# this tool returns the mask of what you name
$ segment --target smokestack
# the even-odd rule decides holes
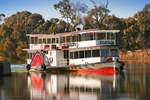
[[[76,28],[76,31],[80,31],[81,29],[80,28]]]

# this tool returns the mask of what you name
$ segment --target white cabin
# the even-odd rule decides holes
[[[51,66],[59,66],[72,65],[83,64],[99,62],[104,62],[104,59],[114,57],[112,58],[116,57],[117,60],[119,56],[118,49],[119,49],[117,45],[116,44],[116,33],[120,32],[118,31],[120,30],[106,30],[94,29],[92,30],[86,30],[70,32],[53,34],[28,34],[25,36],[29,36],[30,46],[29,44],[29,49],[24,49],[24,51],[27,51],[28,56],[27,60],[27,64],[30,64],[32,58],[34,54],[37,50],[44,50],[45,53],[51,62]]]

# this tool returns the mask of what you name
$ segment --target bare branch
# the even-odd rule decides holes
[[[97,9],[97,7],[96,3],[92,0],[90,0],[93,4],[96,9]]]
[[[2,21],[2,17],[5,17],[5,14],[0,14],[0,23]]]
[[[107,0],[106,4],[106,8],[107,8],[109,4],[108,0]]]
[[[4,17],[5,17],[5,14],[0,14],[0,18],[1,16]]]

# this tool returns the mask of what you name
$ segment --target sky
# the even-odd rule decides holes
[[[61,19],[61,14],[60,16],[59,11],[56,11],[53,6],[54,4],[58,4],[60,2],[58,1],[63,1],[61,0],[0,0],[0,14],[5,14],[5,17],[8,17],[12,15],[18,13],[16,12],[28,11],[32,13],[37,13],[42,15],[45,20],[48,20],[52,18],[57,18]],[[141,11],[145,6],[145,5],[150,3],[150,1],[148,0],[109,0],[109,3],[108,8],[111,12],[110,11],[110,15],[113,14],[117,17],[122,18],[134,17],[132,16],[139,11]],[[91,8],[93,7],[93,4],[89,1],[91,0],[70,0],[70,2],[80,2],[85,4]],[[106,0],[92,0],[98,5],[104,5],[106,2]]]

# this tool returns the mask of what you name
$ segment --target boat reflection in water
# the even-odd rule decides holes
[[[118,80],[120,75],[117,75],[115,72],[110,74],[111,73],[99,74],[87,74],[83,73],[81,74],[77,73],[59,74],[43,73],[39,73],[31,72],[27,74],[26,73],[27,79],[28,92],[30,93],[30,98],[33,99],[48,99],[69,100],[92,100],[107,99],[112,98],[112,91],[116,89],[117,81]]]

